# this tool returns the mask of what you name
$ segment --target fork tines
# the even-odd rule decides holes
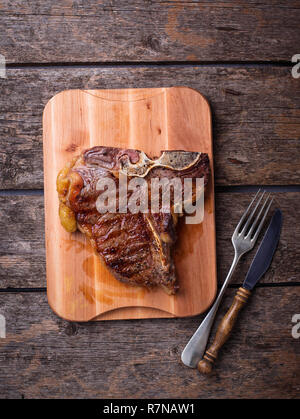
[[[270,208],[273,201],[270,193],[267,194],[265,190],[259,189],[244,213],[235,230],[233,235],[243,236],[246,238],[251,238],[251,241],[256,241],[257,238],[263,226],[265,220]],[[255,215],[257,215],[251,225],[250,224]],[[260,219],[260,222],[257,228],[256,227]],[[258,209],[261,203],[262,204],[259,210]]]

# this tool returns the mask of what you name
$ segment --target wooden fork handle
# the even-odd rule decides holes
[[[217,330],[216,335],[212,344],[209,348],[205,353],[203,358],[198,364],[198,370],[204,374],[208,374],[212,371],[212,367],[214,363],[217,358],[219,351],[229,337],[233,328],[239,312],[245,304],[250,296],[251,292],[241,287],[237,292],[235,296],[232,304],[222,320]]]

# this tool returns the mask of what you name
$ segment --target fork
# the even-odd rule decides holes
[[[234,256],[232,264],[223,285],[215,302],[206,316],[182,352],[181,359],[184,364],[192,368],[196,368],[197,364],[202,358],[206,348],[209,336],[214,320],[217,311],[221,301],[236,267],[241,257],[253,248],[256,242],[273,200],[270,197],[269,193],[263,202],[263,199],[266,191],[259,190],[254,197],[238,223],[232,236],[232,242],[234,249]],[[262,205],[253,222],[252,221],[257,211],[259,206],[262,201]],[[252,209],[257,197],[258,198],[253,210]],[[251,213],[249,213],[252,208]]]

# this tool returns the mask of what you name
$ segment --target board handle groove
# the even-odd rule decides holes
[[[232,304],[220,323],[217,330],[216,335],[212,344],[206,351],[202,360],[198,364],[198,368],[199,372],[204,374],[208,374],[212,371],[212,367],[217,358],[219,351],[228,339],[230,335],[237,318],[238,314],[247,301],[251,293],[250,291],[244,288],[240,287],[237,292],[235,296]]]

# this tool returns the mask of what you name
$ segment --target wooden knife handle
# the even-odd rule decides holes
[[[251,292],[241,287],[237,292],[235,296],[232,304],[222,320],[217,330],[216,335],[212,344],[209,348],[205,353],[203,358],[198,364],[198,369],[201,373],[205,374],[209,374],[212,370],[213,364],[217,358],[219,351],[229,337],[233,328],[239,312],[245,304],[250,296]]]

